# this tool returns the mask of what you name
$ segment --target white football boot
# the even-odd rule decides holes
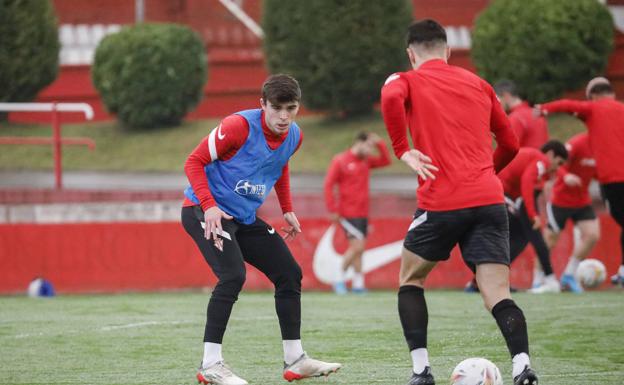
[[[222,361],[220,361],[207,368],[199,367],[196,377],[200,384],[223,385],[248,385],[248,382],[234,374],[228,366]]]
[[[548,293],[561,293],[561,286],[555,275],[552,274],[545,277],[544,281],[541,285],[528,290],[529,293],[537,294]]]
[[[306,378],[313,377],[327,376],[331,373],[333,373],[340,369],[342,365],[338,363],[329,363],[310,358],[305,352],[296,360],[290,364],[284,363],[284,368],[283,377],[289,382]]]

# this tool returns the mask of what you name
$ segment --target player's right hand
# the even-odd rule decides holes
[[[440,170],[430,162],[432,162],[431,158],[416,149],[412,149],[403,153],[400,159],[404,162],[422,178],[423,180],[427,180],[428,178],[435,179],[435,175],[431,172]]]
[[[340,215],[337,213],[331,213],[330,216],[330,220],[334,223],[338,223],[340,219]]]
[[[564,183],[567,185],[572,187],[577,186],[581,186],[582,182],[581,178],[578,175],[570,173],[566,173],[563,178]]]
[[[223,239],[218,236],[223,231],[221,220],[222,218],[227,219],[232,219],[234,218],[223,211],[217,206],[213,206],[208,209],[204,212],[205,228],[205,238],[209,240],[213,239],[215,247],[221,251],[223,251]]]
[[[541,219],[539,216],[535,216],[532,220],[533,222],[532,229],[535,230],[539,230],[541,227],[542,226]]]

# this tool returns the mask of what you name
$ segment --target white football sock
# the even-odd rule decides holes
[[[530,361],[529,357],[527,353],[520,353],[515,355],[512,359],[512,378],[514,378],[521,374],[527,365],[528,366],[530,367]]]
[[[428,352],[426,348],[419,348],[411,351],[410,353],[412,358],[413,364],[413,372],[418,375],[424,371],[425,367],[430,366],[428,355]]]
[[[565,276],[566,275],[570,275],[575,276],[580,260],[576,257],[571,255],[564,271]]]
[[[619,267],[618,274],[618,275],[623,276],[624,276],[624,265],[622,265]]]
[[[365,285],[364,274],[356,272],[354,275],[352,282],[352,288],[357,289],[364,289]]]
[[[223,361],[222,352],[222,345],[216,343],[204,342],[204,354],[202,362],[202,367],[207,368],[211,366],[220,361]]]
[[[285,363],[290,364],[292,363],[302,356],[304,353],[302,346],[302,343],[300,339],[296,340],[283,340],[284,360]]]

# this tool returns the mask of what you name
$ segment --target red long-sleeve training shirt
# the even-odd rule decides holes
[[[563,112],[573,114],[585,122],[588,129],[590,146],[596,162],[597,178],[601,184],[624,182],[624,168],[620,163],[624,154],[624,104],[613,99],[603,98],[596,101],[561,100],[543,104],[540,109],[545,113]]]
[[[219,126],[213,129],[208,137],[204,138],[188,157],[185,164],[184,169],[188,179],[204,211],[216,205],[210,190],[204,169],[204,166],[215,160],[227,161],[232,158],[243,145],[249,136],[249,127],[247,121],[242,116],[233,114],[223,119]],[[281,208],[284,213],[293,211],[290,190],[290,181],[288,163],[282,168],[282,174],[274,186]],[[262,113],[261,119],[264,136],[269,147],[275,150],[287,137],[288,132],[278,136],[269,130],[264,118],[264,113]],[[182,206],[192,206],[196,204],[186,198]],[[301,144],[304,136],[302,131],[297,151]]]
[[[379,154],[378,156],[371,156],[363,159],[358,157],[349,149],[335,156],[332,160],[325,179],[324,188],[325,201],[329,211],[333,213],[337,212],[340,216],[353,218],[356,217],[367,217],[369,209],[369,169],[387,166],[391,163],[389,152],[383,141],[379,141],[376,143]],[[334,188],[337,184],[338,188],[338,199],[336,201]]]
[[[512,129],[518,138],[520,147],[530,147],[539,149],[547,142],[549,138],[547,122],[544,117],[535,117],[533,114],[533,110],[526,101],[514,107],[509,114],[509,119]]]
[[[551,202],[555,205],[563,207],[577,208],[589,205],[591,204],[591,198],[589,194],[589,185],[592,179],[596,177],[596,163],[589,144],[589,138],[587,133],[582,133],[574,136],[565,144],[568,151],[568,159],[565,165],[559,168],[551,197]],[[574,174],[581,178],[581,186],[569,186],[564,181],[564,176],[568,173]]]
[[[520,197],[524,199],[528,217],[533,218],[537,216],[535,207],[534,190],[541,190],[545,181],[550,177],[546,171],[549,167],[550,163],[547,156],[539,150],[532,148],[521,148],[516,156],[498,175],[504,187],[505,194],[514,200]]]
[[[391,75],[382,89],[381,107],[385,124],[391,138],[395,155],[399,158],[410,149],[405,129],[408,125],[415,149],[432,158],[432,163],[439,168],[435,179],[419,180],[418,197],[418,207],[428,210],[441,211],[495,204],[504,202],[502,185],[495,174],[514,158],[518,148],[518,141],[510,127],[509,122],[491,86],[474,74],[461,68],[449,65],[442,60],[431,60],[422,64],[418,69]],[[492,132],[498,144],[495,152],[492,147]]]

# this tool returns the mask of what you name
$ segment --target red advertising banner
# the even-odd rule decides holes
[[[204,287],[214,285],[216,279],[191,240],[178,222],[150,223],[132,223],[18,224],[0,224],[0,293],[23,293],[32,279],[40,275],[51,281],[59,292],[83,292],[145,290]],[[340,253],[346,249],[346,240],[342,229],[334,229],[326,219],[302,219],[303,233],[288,244],[304,271],[303,289],[328,290],[340,264]],[[393,218],[378,218],[371,221],[369,238],[363,262],[368,287],[374,289],[394,289],[398,286],[399,255],[410,218],[401,219]],[[432,288],[461,288],[471,277],[470,271],[463,263],[457,248],[449,260],[438,265],[429,276],[427,285]],[[605,214],[601,214],[602,237],[591,255],[604,262],[610,275],[619,267],[619,229],[612,219]],[[520,288],[529,287],[532,275],[533,251],[530,245],[512,266],[511,275],[512,284]],[[561,273],[572,250],[572,232],[569,225],[552,254],[553,265],[556,273]],[[258,271],[248,265],[246,288],[255,290],[270,289],[272,284]],[[278,229],[282,224],[281,218],[268,219]]]

